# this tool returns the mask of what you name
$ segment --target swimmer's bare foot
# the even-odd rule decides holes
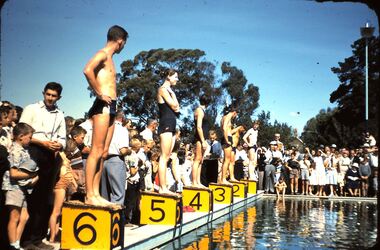
[[[222,181],[217,183],[219,184],[223,184],[233,186],[233,184],[226,180],[220,180]]]
[[[97,194],[96,198],[101,204],[103,206],[108,206],[110,207],[116,205],[116,204],[109,201],[103,198],[102,196],[98,195]]]
[[[159,194],[167,194],[176,196],[181,197],[181,194],[180,194],[173,192],[166,188],[167,189],[162,189],[161,187],[158,191]]]
[[[101,206],[103,206],[101,202],[95,197],[97,196],[93,196],[89,197],[88,196],[85,198],[85,202],[84,203],[88,205]]]
[[[228,181],[233,182],[238,182],[238,180],[234,178],[232,178]]]
[[[198,188],[207,189],[209,188],[207,187],[200,183],[200,184],[197,185]]]

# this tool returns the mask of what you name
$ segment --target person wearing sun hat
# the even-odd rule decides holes
[[[358,168],[359,170],[359,165],[357,162],[353,162],[351,166],[347,172],[347,181],[346,185],[350,195],[353,196],[358,196],[359,191],[360,179],[359,173]]]

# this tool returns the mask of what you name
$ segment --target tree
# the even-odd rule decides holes
[[[196,49],[171,49],[167,50],[161,49],[153,49],[148,51],[142,51],[131,60],[124,61],[121,65],[122,74],[119,75],[117,87],[119,99],[122,108],[126,114],[138,118],[139,123],[145,123],[148,117],[157,117],[158,109],[156,99],[157,90],[163,79],[159,74],[169,68],[173,68],[178,71],[180,80],[177,84],[175,91],[183,111],[180,117],[191,116],[192,110],[196,106],[199,95],[203,93],[219,93],[218,88],[215,87],[214,64],[205,60],[203,51]],[[189,128],[189,121],[184,126]],[[192,120],[188,117],[188,121]]]
[[[258,137],[258,145],[268,147],[269,143],[273,140],[274,140],[274,134],[278,132],[281,136],[281,140],[286,148],[290,148],[290,144],[291,140],[294,136],[292,133],[292,127],[287,125],[286,123],[281,123],[276,120],[275,120],[273,124],[270,121],[270,112],[260,111],[262,112],[258,114],[258,119],[260,122],[259,132]]]
[[[248,129],[252,124],[251,118],[253,115],[254,111],[258,106],[259,96],[259,88],[252,83],[248,84],[248,82],[242,70],[241,70],[227,62],[224,62],[221,67],[222,74],[225,78],[220,85],[225,92],[225,99],[230,98],[232,104],[239,107],[239,115],[237,119],[237,124],[242,124]]]
[[[315,117],[309,120],[304,128],[304,132],[301,138],[307,143],[315,146],[319,144],[329,144],[333,143],[343,147],[359,147],[362,142],[362,134],[365,130],[365,69],[365,46],[366,42],[363,38],[353,42],[352,49],[353,55],[338,63],[339,67],[332,67],[332,72],[336,74],[340,82],[339,87],[330,94],[330,103],[337,103],[337,108],[333,109],[323,110]],[[379,74],[378,70],[379,64],[379,38],[372,37],[368,40],[369,52],[369,130],[376,138],[378,135],[378,94],[380,89],[379,84]]]
[[[364,131],[365,127],[364,119],[365,115],[365,70],[365,39],[359,39],[351,46],[353,49],[353,55],[345,59],[344,62],[339,62],[339,67],[333,67],[332,70],[338,77],[340,84],[338,88],[330,94],[330,102],[333,103],[335,102],[339,105],[335,116],[338,121],[349,127],[355,127],[359,130]],[[378,71],[379,63],[378,59],[379,53],[379,39],[374,37],[373,37],[368,40],[369,52],[369,107],[369,131],[375,133],[378,127],[377,116],[377,106],[379,87],[379,75]]]

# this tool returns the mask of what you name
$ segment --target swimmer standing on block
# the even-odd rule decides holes
[[[219,184],[228,184],[233,185],[228,181],[227,180],[227,173],[229,165],[231,161],[231,155],[233,142],[232,139],[232,119],[234,119],[237,115],[237,109],[236,107],[231,105],[224,108],[223,112],[223,116],[221,122],[221,127],[223,134],[222,138],[221,139],[221,143],[223,148],[224,154],[221,179],[217,180]]]
[[[171,88],[171,86],[175,86],[178,81],[178,73],[171,69],[164,73],[165,80],[163,84],[158,90],[157,96],[157,100],[159,108],[159,123],[158,132],[160,137],[160,141],[161,153],[159,160],[158,174],[159,180],[159,188],[158,192],[160,193],[175,194],[167,188],[166,181],[166,175],[167,165],[174,146],[175,140],[176,123],[176,119],[179,113],[180,107],[178,101],[174,92]]]
[[[110,143],[113,135],[114,127],[114,120],[116,112],[116,74],[114,64],[112,57],[115,53],[119,54],[123,49],[128,37],[128,33],[122,27],[115,25],[108,30],[106,46],[97,52],[90,60],[84,68],[84,73],[90,86],[96,95],[96,99],[88,113],[89,117],[93,119],[93,124],[92,147],[86,163],[86,196],[85,203],[92,205],[102,206],[113,205],[101,196],[99,192],[100,180],[102,173],[104,160],[107,156]]]

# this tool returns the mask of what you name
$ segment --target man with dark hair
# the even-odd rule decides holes
[[[49,216],[51,213],[53,199],[52,195],[54,186],[60,170],[60,158],[56,157],[56,153],[64,148],[66,144],[66,126],[63,112],[57,108],[56,102],[61,98],[62,87],[59,83],[51,82],[45,86],[43,94],[45,100],[26,106],[19,121],[26,123],[35,129],[29,148],[29,152],[31,157],[37,164],[39,168],[38,174],[39,180],[34,188],[28,203],[28,207],[30,218],[24,231],[23,239],[27,249],[52,249],[52,246],[47,245],[42,242],[47,233]]]
[[[48,91],[46,90],[50,90],[57,91],[55,92],[59,95],[57,96],[61,96],[62,90],[62,86],[58,83],[54,82],[50,82],[45,85],[44,92]]]
[[[108,31],[107,36],[107,41],[116,41],[120,39],[124,40],[125,41],[127,40],[129,36],[127,31],[123,28],[117,25],[113,25]]]
[[[158,124],[157,120],[150,118],[147,121],[147,125],[145,129],[144,130],[140,132],[140,136],[141,135],[143,139],[148,140],[153,140],[153,135],[155,132],[157,128]]]
[[[89,84],[96,96],[96,100],[88,113],[93,122],[93,126],[92,147],[86,163],[86,204],[103,206],[111,204],[101,196],[99,190],[104,161],[107,157],[109,148],[113,134],[114,128],[114,120],[116,113],[116,101],[117,97],[116,88],[116,72],[112,56],[121,52],[128,38],[128,33],[122,28],[118,26],[114,26],[109,29],[107,36],[107,42],[104,48],[98,51],[92,59],[90,59],[84,69],[84,73]]]

